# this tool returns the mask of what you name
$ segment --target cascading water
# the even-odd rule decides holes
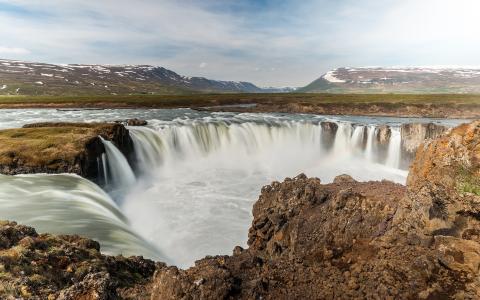
[[[126,158],[125,157],[112,142],[105,140],[101,137],[100,138],[105,148],[106,154],[106,160],[107,164],[103,163],[104,168],[105,180],[110,185],[107,185],[107,189],[116,190],[126,190],[134,185],[136,181],[135,175]],[[105,158],[103,161],[105,162]],[[105,174],[105,170],[107,171]]]
[[[104,141],[106,152],[98,163],[110,194],[116,195],[115,189],[122,188],[122,201],[117,205],[94,184],[75,176],[67,175],[50,176],[42,174],[0,178],[0,218],[14,220],[37,227],[38,231],[66,234],[82,234],[100,241],[104,252],[115,254],[140,254],[185,267],[206,255],[229,254],[235,245],[245,245],[251,218],[252,205],[263,185],[302,173],[318,177],[324,182],[331,182],[336,175],[347,173],[359,180],[376,180],[387,179],[402,183],[406,180],[406,171],[398,169],[401,159],[401,139],[399,127],[405,119],[357,117],[332,117],[308,115],[212,113],[187,110],[156,110],[152,109],[120,110],[113,109],[98,111],[71,111],[37,110],[5,111],[0,118],[0,128],[20,127],[25,123],[47,121],[107,121],[129,118],[147,119],[150,127],[129,127],[135,150],[138,181],[121,152],[110,142]],[[392,131],[387,149],[379,147],[375,128],[381,124],[389,125]],[[335,123],[322,128],[321,122]],[[379,151],[388,153],[378,160]]]
[[[130,228],[126,218],[112,199],[103,190],[93,183],[78,176],[69,174],[59,175],[34,174],[34,175],[0,176],[0,220],[12,220],[35,227],[39,232],[46,232],[54,234],[79,234],[96,240],[101,243],[102,252],[107,254],[142,255],[155,259],[166,259],[157,249],[150,245]]]
[[[174,260],[175,264],[183,267],[191,265],[194,260],[209,254],[229,253],[234,246],[245,242],[251,219],[250,210],[262,185],[304,172],[309,176],[317,176],[327,183],[341,173],[347,173],[359,180],[380,180],[385,178],[399,182],[405,182],[406,172],[374,162],[375,126],[368,127],[368,141],[364,141],[364,126],[354,126],[349,123],[339,123],[335,135],[333,147],[322,147],[324,130],[319,122],[283,121],[257,122],[228,122],[208,120],[204,122],[193,121],[182,125],[168,125],[154,129],[129,127],[138,158],[150,171],[125,200],[122,207],[134,228]],[[366,160],[369,155],[372,161]]]
[[[363,126],[355,126],[351,139],[351,147],[353,147],[353,149],[359,149],[363,150],[362,144],[363,146],[364,133],[365,127]]]
[[[400,167],[401,155],[401,134],[399,128],[391,128],[391,135],[388,148],[387,156],[386,165],[392,168],[396,168],[399,169]]]
[[[137,162],[139,166],[139,170],[143,172],[149,172],[157,167],[159,167],[161,163],[161,154],[164,150],[161,138],[156,131],[147,127],[128,127],[130,134],[134,144],[135,151]]]
[[[367,138],[365,154],[366,158],[368,161],[372,161],[374,159],[373,150],[374,135],[375,131],[375,126],[368,126],[367,129]]]

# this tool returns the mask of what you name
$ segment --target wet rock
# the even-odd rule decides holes
[[[388,145],[390,141],[391,135],[391,129],[390,127],[386,125],[383,125],[378,127],[377,126],[375,134],[378,144],[384,145]]]
[[[122,124],[126,126],[144,126],[148,125],[148,122],[145,120],[136,118],[132,118],[132,119],[121,120],[115,121],[115,123]]]
[[[415,153],[417,149],[425,140],[438,138],[448,130],[448,128],[444,126],[431,123],[426,124],[420,123],[410,123],[406,124],[402,124],[401,128],[402,152],[402,163],[404,167],[408,167],[408,163],[412,161],[415,157]]]
[[[322,134],[321,136],[322,142],[323,147],[327,150],[331,149],[333,147],[336,136],[337,130],[338,130],[338,126],[336,123],[332,122],[321,122]]]
[[[374,155],[377,161],[383,163],[385,162],[387,158],[389,145],[391,137],[392,132],[390,127],[386,125],[381,125],[376,128],[374,134],[375,139],[374,148],[373,150],[375,154]]]

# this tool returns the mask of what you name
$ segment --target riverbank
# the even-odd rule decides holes
[[[48,96],[0,96],[0,109],[30,108],[87,109],[132,108],[182,108],[205,109],[212,111],[306,113],[317,114],[411,117],[452,118],[480,118],[480,95],[454,94],[423,95],[405,94],[377,94],[373,95],[361,94],[307,94],[294,93],[290,94],[209,94],[187,95],[139,95],[117,96],[64,97]]]
[[[42,173],[56,174],[63,173],[73,173],[86,178],[100,185],[100,177],[99,160],[105,151],[104,145],[100,137],[113,143],[126,157],[130,157],[133,151],[133,145],[127,129],[121,124],[111,123],[37,123],[26,125],[22,128],[0,130],[0,173],[8,175]]]

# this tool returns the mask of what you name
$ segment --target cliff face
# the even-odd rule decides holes
[[[415,154],[417,149],[425,140],[438,138],[448,130],[448,128],[444,126],[431,123],[424,124],[418,123],[410,123],[401,125],[402,149],[402,165],[408,168],[409,164],[415,158]]]
[[[99,159],[105,150],[99,136],[114,143],[127,158],[131,158],[133,154],[133,143],[126,128],[120,124],[94,123],[89,124],[69,123],[38,123],[24,126],[24,128],[4,130],[0,131],[0,140],[2,144],[0,152],[0,173],[10,175],[30,173],[75,173],[99,184]]]
[[[76,237],[38,236],[33,229],[9,223],[0,223],[0,287],[0,297],[38,296],[41,300],[48,296],[66,299],[114,299],[119,297],[137,299],[378,299],[478,299],[480,295],[480,279],[477,274],[480,267],[480,184],[478,177],[480,170],[480,121],[453,129],[444,136],[420,146],[410,172],[407,187],[389,182],[357,182],[347,175],[338,176],[332,184],[321,184],[320,180],[302,175],[263,187],[261,194],[253,209],[254,218],[249,232],[248,249],[236,247],[231,256],[207,257],[196,262],[194,267],[184,270],[136,258],[105,257],[98,254],[98,243]]]

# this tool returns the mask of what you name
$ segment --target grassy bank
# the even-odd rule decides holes
[[[0,107],[19,107],[23,106],[44,107],[52,106],[57,107],[63,106],[68,107],[76,106],[81,107],[91,107],[108,106],[117,107],[121,106],[130,107],[157,107],[161,108],[180,107],[194,107],[214,105],[225,105],[255,103],[262,104],[286,104],[293,103],[313,105],[320,104],[379,104],[383,103],[408,104],[435,104],[439,105],[460,104],[469,104],[480,105],[480,95],[476,94],[382,94],[298,94],[209,94],[187,95],[129,95],[107,96],[68,96],[64,97],[60,96],[0,96]]]

